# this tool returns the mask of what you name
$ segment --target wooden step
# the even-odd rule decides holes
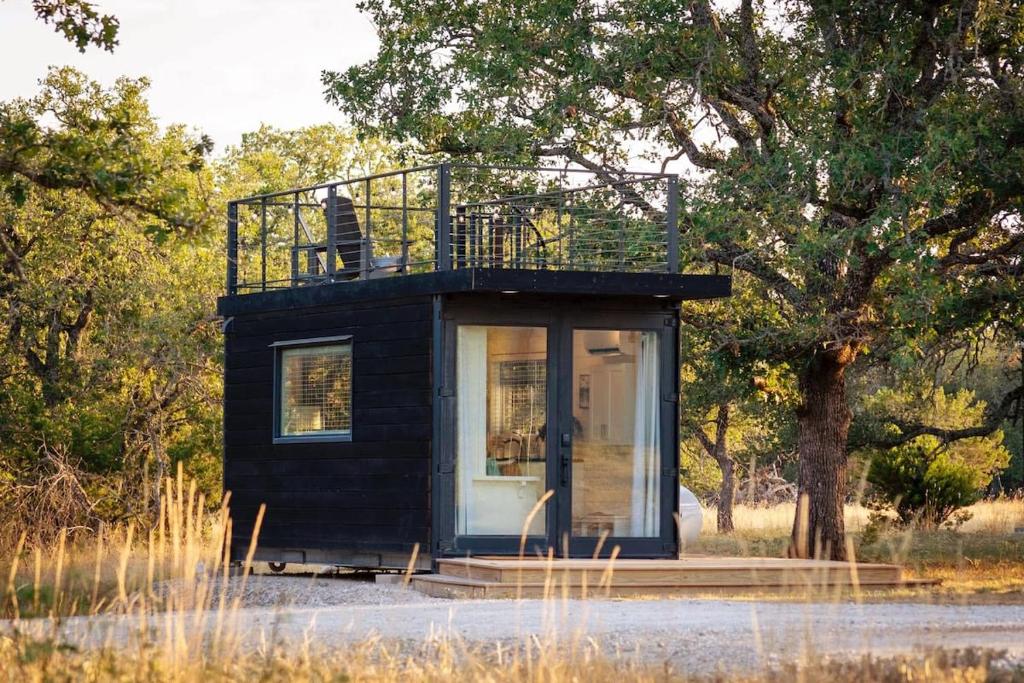
[[[542,586],[556,578],[563,584],[582,587],[610,586],[618,588],[629,586],[698,587],[742,587],[775,586],[820,587],[842,585],[895,585],[901,582],[901,571],[899,566],[863,563],[854,565],[842,562],[772,558],[735,558],[694,557],[677,560],[654,560],[620,559],[616,560],[564,559],[549,560],[529,558],[452,558],[438,560],[439,575],[496,584]]]
[[[633,585],[594,587],[568,586],[555,579],[547,584],[523,584],[519,585],[437,574],[412,576],[411,584],[413,588],[425,594],[436,597],[470,599],[554,599],[657,597],[768,595],[813,596],[824,595],[833,600],[838,595],[847,595],[851,593],[853,585],[839,585],[826,587],[791,584],[746,586],[728,585]],[[889,584],[875,584],[863,586],[866,590],[891,589],[935,584],[934,582],[902,581]]]

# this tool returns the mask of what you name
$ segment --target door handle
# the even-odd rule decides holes
[[[562,454],[560,457],[560,485],[563,487],[568,486],[569,480],[569,469],[571,460],[571,456],[567,454]]]

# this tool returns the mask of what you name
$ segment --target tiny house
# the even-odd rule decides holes
[[[680,301],[728,296],[729,277],[679,273],[676,177],[658,173],[599,174],[573,169],[504,168],[444,163],[238,199],[228,205],[227,293],[218,302],[225,333],[224,420],[224,488],[232,493],[233,560],[244,557],[260,506],[266,504],[255,557],[259,560],[405,569],[414,552],[420,569],[445,556],[547,552],[585,558],[617,548],[622,557],[673,557],[679,551],[673,514],[678,504],[678,329]]]

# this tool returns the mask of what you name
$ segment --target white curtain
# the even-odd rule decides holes
[[[457,511],[457,534],[473,534],[473,514],[474,478],[485,474],[486,447],[487,355],[487,328],[482,326],[459,326],[457,335],[456,400],[456,423],[457,435],[456,468],[458,498]]]
[[[660,481],[660,437],[657,334],[652,332],[642,332],[640,342],[640,348],[637,356],[636,397],[633,456],[633,481],[631,501],[631,536],[650,537],[659,535]]]

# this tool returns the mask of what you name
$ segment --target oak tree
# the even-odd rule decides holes
[[[53,25],[55,31],[61,34],[81,52],[85,52],[89,44],[111,52],[118,43],[117,38],[120,23],[114,15],[101,13],[94,4],[85,0],[32,0],[33,9],[38,19],[49,25]]]
[[[219,329],[213,318],[213,301],[222,284],[222,232],[213,230],[212,178],[206,161],[211,141],[177,126],[158,128],[145,100],[146,80],[122,79],[105,88],[73,69],[52,69],[35,97],[0,102],[0,329],[0,480],[12,479],[33,487],[33,472],[59,449],[62,458],[95,475],[129,473],[119,501],[132,506],[147,474],[159,476],[173,458],[219,462]],[[3,494],[20,495],[15,488],[4,487]],[[219,486],[219,475],[205,478]]]
[[[322,74],[327,96],[367,132],[418,145],[421,152],[521,161],[558,157],[612,178],[619,169],[642,158],[685,170],[682,253],[689,268],[730,268],[760,294],[737,328],[705,330],[717,346],[730,347],[751,364],[766,362],[791,370],[801,394],[797,405],[800,503],[791,548],[798,555],[846,556],[843,516],[850,417],[846,373],[869,352],[904,360],[984,334],[1011,334],[1021,323],[1024,232],[1020,219],[1024,158],[1024,13],[1020,2],[840,2],[835,0],[765,4],[744,0],[725,10],[704,0],[682,3],[663,0],[513,0],[473,3],[432,0],[364,0],[360,5],[377,27],[381,45],[374,59],[343,71]],[[944,440],[991,429],[1020,405],[1023,387],[992,404],[983,421],[964,432],[927,424],[905,425],[895,440],[930,434]]]

